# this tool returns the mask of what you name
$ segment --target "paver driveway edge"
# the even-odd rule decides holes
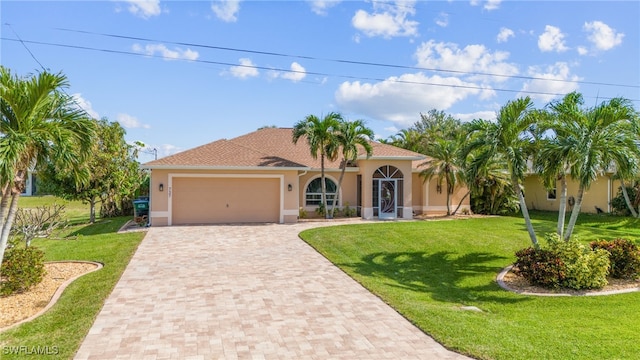
[[[317,226],[340,225],[332,223],[300,223],[291,225],[229,225],[151,228],[108,298],[76,355],[76,359],[385,359],[469,359],[443,347],[338,268],[297,236],[303,230]]]

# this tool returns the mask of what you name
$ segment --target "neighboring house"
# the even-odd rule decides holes
[[[592,213],[597,213],[599,209],[606,213],[612,212],[611,203],[612,199],[616,196],[620,187],[620,181],[612,178],[613,174],[608,172],[598,176],[598,177],[584,193],[581,212]],[[560,192],[560,182],[556,181],[556,187],[552,189],[546,189],[539,175],[531,174],[525,178],[524,185],[525,200],[528,208],[534,210],[558,211],[559,207]],[[579,188],[578,183],[569,177],[567,180],[567,198],[568,200],[567,209],[570,210],[575,202]]]
[[[150,222],[154,226],[193,224],[240,223],[262,222],[297,223],[301,208],[312,213],[321,203],[320,158],[313,159],[305,138],[293,145],[291,128],[265,128],[229,140],[223,139],[144,164],[144,168],[151,170],[150,198]],[[324,162],[329,201],[338,196],[337,208],[348,206],[357,210],[358,215],[365,219],[412,219],[414,213],[446,213],[446,195],[434,181],[424,183],[417,166],[426,160],[424,155],[372,141],[373,155],[367,159],[363,150],[355,163],[347,168],[341,188],[336,190],[340,173],[339,162]],[[451,203],[455,206],[467,190],[462,189],[452,196]],[[468,209],[470,204],[467,198],[461,207]]]
[[[31,196],[36,194],[36,175],[31,171],[29,171],[27,177],[25,184],[25,188],[22,193],[21,196]]]

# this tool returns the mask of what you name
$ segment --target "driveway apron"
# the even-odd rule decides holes
[[[151,228],[102,309],[76,355],[76,359],[468,359],[447,350],[357,283],[298,238],[298,232],[324,223],[302,223],[291,225],[236,225]]]

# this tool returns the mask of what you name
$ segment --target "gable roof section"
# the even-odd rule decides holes
[[[297,144],[292,143],[292,128],[264,128],[229,140],[223,139],[156,160],[145,163],[144,168],[201,168],[205,169],[216,168],[244,168],[279,169],[286,168],[309,169],[320,169],[320,158],[314,159],[311,155],[305,138],[300,138]],[[393,146],[372,141],[373,155],[370,159],[399,159],[415,161],[425,159],[423,155]],[[333,162],[325,161],[325,169],[339,168],[339,161]],[[366,154],[362,147],[358,159],[366,159]]]

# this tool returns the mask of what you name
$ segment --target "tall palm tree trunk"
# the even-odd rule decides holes
[[[325,172],[325,158],[324,153],[321,153],[321,192],[322,202],[325,214],[325,219],[329,219],[331,218],[329,212],[326,193]]]
[[[450,185],[448,180],[447,179],[446,184],[447,188],[446,193],[447,191],[446,200],[447,216],[449,216],[451,215],[450,202],[451,190],[451,185]]]
[[[572,211],[568,226],[564,238],[567,242],[570,238],[574,229],[580,210],[583,198],[584,192],[584,186],[580,185],[577,195],[576,203]]]
[[[621,189],[626,204],[631,213],[634,218],[638,218],[638,213],[635,209],[633,205],[631,203],[628,193],[626,189],[626,185],[622,179],[620,179],[621,183]]]
[[[527,206],[526,205],[525,199],[520,186],[518,179],[514,176],[512,176],[512,181],[514,188],[519,200],[522,215],[523,215],[528,232],[533,245],[537,249],[539,248],[539,244],[534,230],[531,221]]]
[[[566,213],[567,191],[567,187],[566,176],[562,175],[560,180],[561,186],[560,193],[560,197],[559,210],[557,228],[557,233],[561,239],[564,234],[565,219]]]
[[[337,201],[340,193],[341,185],[341,184],[343,180],[346,169],[346,164],[347,162],[345,158],[341,167],[341,171],[337,186],[336,193],[333,200],[331,212],[331,218],[333,218]]]
[[[460,201],[459,202],[456,208],[453,212],[452,215],[455,215],[457,213],[465,199],[470,195],[470,191],[467,191]]]
[[[2,263],[5,251],[8,241],[9,234],[18,209],[18,199],[21,193],[11,193],[11,202],[9,206],[7,215],[5,220],[2,226],[2,230],[0,234],[0,264]],[[8,194],[3,196],[2,203],[2,215],[4,215],[9,196]],[[0,269],[1,272],[1,266]]]

